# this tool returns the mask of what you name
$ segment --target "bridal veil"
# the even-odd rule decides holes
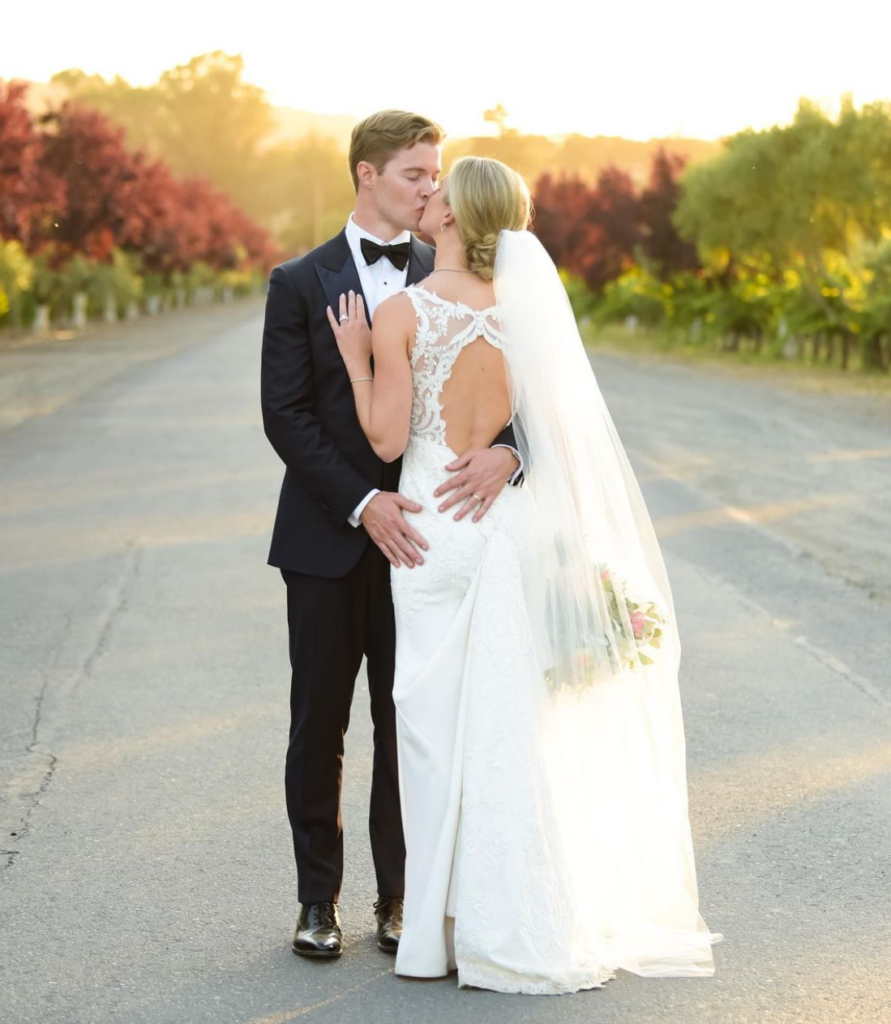
[[[503,231],[499,234],[494,280],[512,396],[515,432],[532,494],[535,523],[524,569],[532,629],[547,711],[540,724],[564,856],[571,880],[574,906],[574,942],[603,961],[644,976],[713,974],[711,944],[721,937],[709,932],[699,913],[695,865],[688,814],[684,734],[678,684],[680,645],[671,592],[659,545],[640,490],[589,363],[563,283],[548,253],[530,231]]]

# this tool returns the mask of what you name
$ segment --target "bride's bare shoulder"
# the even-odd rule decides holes
[[[391,328],[395,326],[407,326],[414,321],[415,316],[413,306],[409,296],[404,290],[392,295],[380,303],[375,310],[373,320],[375,325],[386,325]]]
[[[406,289],[395,293],[382,301],[377,307],[375,311],[375,316],[379,316],[382,311],[387,316],[407,315],[411,313],[412,305]]]

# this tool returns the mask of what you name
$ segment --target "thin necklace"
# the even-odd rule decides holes
[[[440,268],[433,271],[430,276],[434,273],[441,272],[452,272],[467,273],[471,274],[475,272],[465,269],[451,268]]]

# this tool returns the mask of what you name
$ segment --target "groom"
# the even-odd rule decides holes
[[[375,904],[378,946],[395,953],[401,932],[405,850],[400,811],[395,716],[392,694],[395,657],[395,629],[389,577],[391,564],[404,572],[423,564],[426,542],[405,516],[422,508],[398,493],[400,462],[384,463],[373,453],[356,417],[351,385],[328,320],[326,309],[339,310],[339,296],[352,290],[363,295],[369,318],[381,301],[432,272],[434,250],[413,236],[440,173],[442,132],[435,123],[412,113],[389,110],[368,117],[353,129],[349,159],[357,202],[344,231],[312,251],[276,267],[270,276],[262,348],[261,395],[265,433],[286,467],[268,561],[280,569],[286,585],[291,673],[291,721],[285,773],[286,797],[297,869],[300,908],[292,949],[303,956],[337,957],[342,953],[343,939],[337,905],[343,873],[343,841],[340,803],[343,751],[355,681],[365,655],[374,733],[369,829],[379,897]],[[460,503],[459,518],[521,477],[511,429],[507,428],[488,449],[468,452],[446,468],[453,473],[436,492],[444,512]]]

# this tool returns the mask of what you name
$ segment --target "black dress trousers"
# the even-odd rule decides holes
[[[364,654],[366,658],[374,736],[374,759],[371,786],[369,830],[379,895],[403,896],[405,852],[399,797],[395,711],[392,696],[395,655],[395,624],[390,588],[390,564],[374,543],[368,543],[358,563],[345,576],[331,579],[282,570],[286,584],[291,668],[291,723],[285,775],[287,808],[292,830],[298,877],[298,898],[301,903],[338,900],[343,877],[343,834],[340,802],[344,746],[355,682]]]

